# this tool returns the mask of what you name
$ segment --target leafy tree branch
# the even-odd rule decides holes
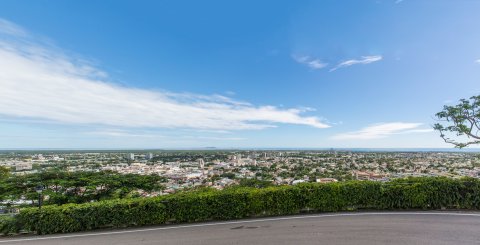
[[[452,106],[445,105],[442,111],[438,112],[436,116],[439,122],[434,125],[434,129],[440,132],[440,137],[442,137],[445,142],[455,145],[455,147],[461,148],[475,144],[480,144],[480,96],[472,96],[469,100],[465,99],[461,99],[459,104]],[[455,139],[450,136],[452,134],[457,137],[463,137],[463,140]]]

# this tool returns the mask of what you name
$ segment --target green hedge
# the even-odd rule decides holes
[[[0,215],[0,232],[4,234],[17,233],[19,232],[21,228],[17,222],[18,221],[15,217],[8,215]]]
[[[467,209],[480,209],[480,181],[475,179],[421,178],[408,178],[385,183],[366,181],[355,181],[331,183],[327,184],[307,183],[294,186],[277,186],[260,189],[250,188],[230,188],[222,191],[206,190],[194,192],[185,192],[167,196],[152,198],[114,200],[82,204],[70,204],[59,206],[46,206],[41,209],[35,208],[24,208],[9,224],[27,231],[42,234],[81,231],[111,227],[120,227],[215,220],[223,220],[263,216],[296,214],[302,212],[328,212],[364,209],[437,209],[444,208]],[[6,230],[16,230],[7,226]]]

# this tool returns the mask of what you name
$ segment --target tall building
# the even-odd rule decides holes
[[[148,153],[146,154],[145,155],[145,159],[150,160],[153,158],[153,154],[152,153]]]
[[[199,165],[199,167],[203,169],[205,164],[204,160],[200,158],[200,159],[197,160],[197,161]]]
[[[135,156],[134,153],[128,153],[127,155],[127,159],[131,160],[135,160]]]

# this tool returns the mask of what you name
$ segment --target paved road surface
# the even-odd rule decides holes
[[[86,244],[90,245],[99,244],[105,245],[110,244],[120,245],[127,244],[166,244],[203,244],[207,245],[226,244],[286,244],[291,245],[304,244],[425,244],[480,244],[480,213],[415,212],[387,212],[385,213],[343,213],[316,215],[277,217],[260,219],[210,223],[204,223],[170,226],[162,226],[121,230],[39,236],[17,237],[6,239],[0,239],[0,245],[9,244],[69,245]]]

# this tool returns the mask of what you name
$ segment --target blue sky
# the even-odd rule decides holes
[[[0,148],[178,148],[203,147],[448,147],[430,127],[435,121],[433,117],[443,106],[480,93],[480,1],[423,1],[403,0],[337,1],[15,1],[0,1]]]

